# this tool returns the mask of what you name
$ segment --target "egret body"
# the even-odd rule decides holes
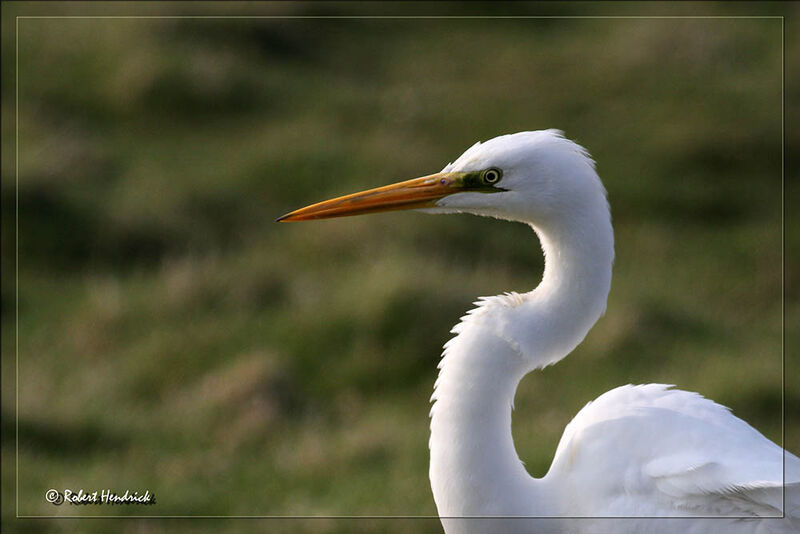
[[[800,532],[800,459],[773,443],[726,408],[698,395],[659,384],[617,387],[585,406],[565,428],[549,471],[543,478],[530,477],[517,455],[511,433],[512,404],[518,384],[527,373],[555,363],[571,353],[605,311],[614,257],[614,240],[607,197],[589,153],[554,129],[501,136],[475,145],[439,173],[315,204],[281,217],[282,221],[308,220],[400,209],[417,209],[432,213],[471,213],[529,224],[538,236],[546,259],[542,281],[533,291],[484,298],[453,328],[454,337],[446,343],[432,399],[429,473],[436,506],[447,533],[474,532],[601,533],[707,533]]]

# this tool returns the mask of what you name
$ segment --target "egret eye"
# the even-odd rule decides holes
[[[483,178],[484,182],[488,184],[493,184],[497,183],[500,179],[502,175],[502,170],[495,168],[491,168],[483,172]]]

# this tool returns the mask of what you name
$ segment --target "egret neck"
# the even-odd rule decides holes
[[[542,281],[535,290],[522,294],[507,294],[483,299],[453,330],[457,335],[446,344],[432,400],[430,448],[431,454],[430,477],[439,515],[443,517],[558,515],[560,499],[554,488],[547,488],[547,477],[535,480],[527,473],[514,448],[510,423],[514,397],[519,382],[528,372],[558,362],[577,346],[604,311],[610,286],[613,257],[613,234],[607,202],[601,195],[596,203],[573,217],[536,222],[524,221],[533,227],[540,241],[546,259]]]

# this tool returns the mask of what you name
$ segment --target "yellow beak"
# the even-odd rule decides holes
[[[464,190],[463,173],[439,173],[339,197],[314,204],[289,213],[277,219],[277,222],[286,222],[312,220],[365,214],[386,211],[415,209],[435,206],[436,201],[448,195]]]

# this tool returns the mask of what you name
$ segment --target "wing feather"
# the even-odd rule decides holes
[[[601,499],[594,503],[598,510],[611,509],[622,515],[782,516],[785,512],[792,522],[800,520],[800,460],[769,440],[726,408],[697,394],[674,389],[661,383],[638,386],[625,386],[609,391],[582,409],[564,431],[551,471],[563,471],[560,475],[595,484],[595,494],[605,495],[605,502]],[[609,469],[613,469],[619,476],[608,477]],[[597,458],[605,458],[604,465],[598,465]]]

